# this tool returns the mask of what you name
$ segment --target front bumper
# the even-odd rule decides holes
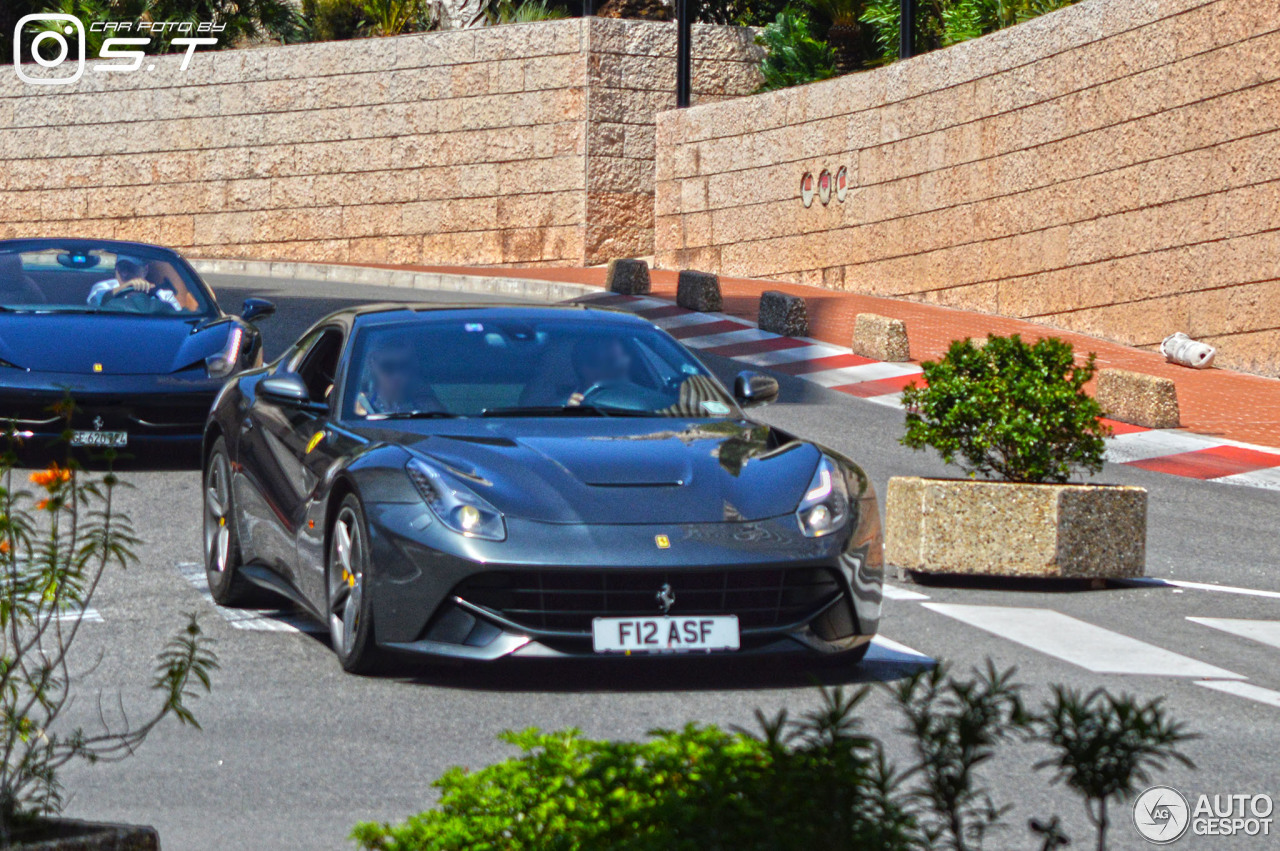
[[[758,522],[653,526],[643,525],[575,526],[510,521],[507,542],[464,541],[435,523],[421,529],[423,506],[392,505],[373,508],[370,519],[374,568],[372,580],[375,632],[379,645],[396,652],[480,661],[509,657],[594,657],[590,624],[594,617],[660,616],[655,596],[665,583],[677,597],[670,615],[737,615],[741,627],[741,650],[695,655],[744,655],[800,652],[827,655],[857,650],[875,635],[880,615],[882,579],[880,560],[870,556],[880,540],[852,547],[852,533],[817,539],[803,537],[791,515]],[[666,535],[671,546],[659,549],[654,538]]]
[[[128,434],[129,445],[198,445],[210,407],[224,382],[208,378],[200,371],[167,375],[96,375],[39,373],[7,369],[0,370],[0,424],[25,434],[25,446],[42,449],[57,442],[68,425],[58,408],[69,395],[75,405],[69,428],[80,431],[122,431]]]

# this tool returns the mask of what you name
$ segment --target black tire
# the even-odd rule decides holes
[[[225,440],[219,436],[210,451],[203,477],[204,528],[203,533],[205,571],[211,595],[217,604],[228,607],[247,607],[262,603],[265,595],[243,578],[238,569],[243,565],[234,516],[230,463]]]
[[[369,584],[369,538],[362,507],[355,494],[348,494],[343,500],[334,518],[329,535],[330,540],[326,556],[326,609],[331,644],[344,670],[355,674],[371,674],[380,671],[383,659],[376,645]]]

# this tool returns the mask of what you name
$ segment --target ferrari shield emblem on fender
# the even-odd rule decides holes
[[[670,541],[668,535],[659,534],[654,537],[656,546],[660,549],[666,549],[670,547]]]
[[[101,373],[103,370],[103,364],[95,362],[93,365],[93,371],[96,373]]]

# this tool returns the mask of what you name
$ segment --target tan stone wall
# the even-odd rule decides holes
[[[391,38],[198,54],[184,73],[177,56],[149,58],[156,70],[106,75],[89,70],[72,86],[34,86],[0,74],[0,236],[79,235],[161,242],[200,256],[362,262],[478,264],[582,264],[587,257],[588,209],[628,198],[629,209],[648,209],[623,244],[628,252],[652,250],[652,130],[655,112],[665,104],[648,89],[654,79],[626,60],[667,62],[660,54],[668,24],[568,20]],[[735,56],[722,36],[708,41],[721,49],[698,75],[701,90],[735,94],[727,80],[739,80],[748,47]],[[595,115],[614,115],[623,133],[620,152],[608,152]],[[593,235],[592,258],[608,253],[608,242]],[[602,193],[589,203],[588,182]],[[603,160],[591,163],[593,146]],[[593,52],[598,41],[609,54]]]
[[[1280,376],[1280,4],[1206,0],[1085,0],[1080,4],[993,35],[877,71],[658,117],[657,246],[659,264],[792,280],[861,292],[897,296],[1026,318],[1146,347],[1179,329],[1220,347],[1219,364]],[[849,196],[805,209],[799,196],[802,173],[849,168]]]

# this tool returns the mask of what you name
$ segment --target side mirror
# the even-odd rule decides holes
[[[775,400],[779,394],[779,384],[773,377],[750,371],[744,371],[739,373],[735,380],[734,387],[734,396],[741,405],[746,406],[761,404]]]
[[[258,298],[249,298],[244,301],[241,312],[241,317],[244,321],[249,322],[268,317],[274,314],[276,310],[275,304],[267,300]]]
[[[285,372],[262,379],[257,386],[257,392],[264,398],[274,403],[288,407],[315,411],[326,407],[311,400],[309,391],[303,379],[295,373]]]

